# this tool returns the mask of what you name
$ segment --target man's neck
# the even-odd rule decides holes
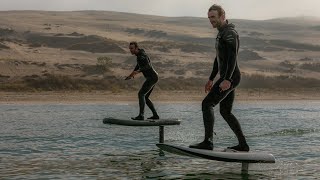
[[[135,55],[137,56],[139,54],[140,50],[139,48],[136,52],[135,50]]]
[[[222,27],[225,27],[228,23],[227,19],[226,21],[225,19],[224,22],[223,20],[218,28],[217,26],[217,30],[220,30],[224,28]]]

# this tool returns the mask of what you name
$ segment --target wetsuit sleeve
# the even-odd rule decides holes
[[[218,72],[218,67],[217,56],[214,61],[213,68],[211,74],[209,78],[209,80],[213,80],[217,74]]]
[[[139,69],[139,65],[137,64],[134,69],[134,71],[141,71]]]
[[[228,30],[223,37],[223,39],[226,43],[227,55],[227,67],[225,75],[223,78],[227,80],[231,80],[231,78],[235,69],[236,65],[237,56],[239,43],[238,36],[238,34],[233,30]]]

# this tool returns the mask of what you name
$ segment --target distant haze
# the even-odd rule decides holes
[[[320,0],[306,0],[302,1],[294,0],[214,0],[159,0],[161,1],[155,0],[55,0],[51,1],[47,0],[0,0],[0,11],[15,10],[33,10],[56,11],[96,10],[100,10],[124,12],[144,14],[164,16],[183,16],[206,17],[208,7],[215,3],[222,5],[225,9],[227,13],[227,18],[238,19],[245,19],[260,20],[284,17],[311,16],[320,17],[320,13],[319,9],[320,5]]]

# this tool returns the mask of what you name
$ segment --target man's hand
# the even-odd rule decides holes
[[[223,80],[220,84],[219,86],[222,92],[223,91],[228,90],[231,86],[231,82],[228,80]]]
[[[213,85],[213,81],[212,80],[208,80],[208,81],[205,86],[205,93],[209,92],[211,89]]]
[[[133,77],[139,73],[141,72],[139,71],[134,71],[129,75],[133,78],[135,78]]]
[[[134,78],[135,75],[141,72],[137,71],[133,71],[130,75],[125,78],[125,80],[128,80]]]

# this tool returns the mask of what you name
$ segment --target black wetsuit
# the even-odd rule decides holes
[[[137,55],[137,64],[134,70],[134,71],[138,71],[143,73],[143,74],[146,79],[138,93],[140,110],[139,115],[143,116],[144,115],[145,103],[149,107],[153,114],[153,115],[157,115],[157,113],[152,102],[149,98],[150,95],[155,85],[158,81],[158,74],[154,69],[152,65],[148,56],[143,49],[139,49],[139,53]]]
[[[228,24],[227,20],[227,24],[217,30],[220,32],[217,34],[215,47],[216,49],[216,57],[214,61],[213,69],[209,79],[213,80],[219,71],[220,77],[214,84],[210,91],[204,99],[202,103],[203,118],[205,129],[205,141],[203,142],[208,142],[212,143],[213,134],[214,118],[214,112],[213,107],[220,103],[220,112],[222,116],[236,135],[239,141],[239,145],[245,144],[246,146],[246,141],[242,131],[239,123],[235,116],[231,113],[235,95],[234,89],[238,86],[241,78],[240,71],[237,64],[237,56],[239,48],[239,37],[235,29],[233,24]],[[231,82],[231,86],[228,90],[222,91],[219,86],[223,80],[228,80]],[[201,144],[196,145],[201,147]]]

